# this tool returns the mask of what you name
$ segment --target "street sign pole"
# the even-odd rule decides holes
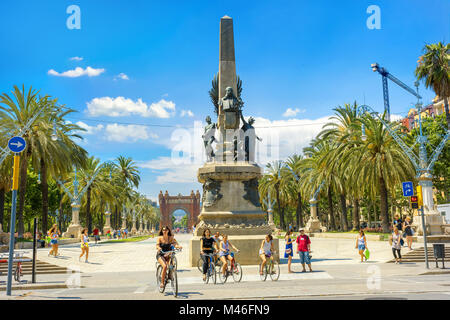
[[[12,198],[11,214],[10,225],[10,230],[9,253],[8,265],[7,284],[7,289],[6,294],[11,297],[12,281],[12,274],[14,254],[15,235],[16,213],[17,191],[18,189],[20,156],[17,154],[15,154],[14,157],[13,175]]]
[[[34,224],[33,243],[33,251],[32,270],[32,283],[36,283],[36,262],[37,240],[38,224],[38,220],[35,216],[34,220]]]

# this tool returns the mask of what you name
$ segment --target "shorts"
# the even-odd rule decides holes
[[[58,241],[54,239],[53,238],[50,242],[50,244],[54,245],[58,243]]]
[[[264,254],[266,256],[264,257],[270,258],[272,254],[270,253],[272,252],[263,252],[261,249],[259,252],[259,256],[260,255]]]
[[[310,264],[311,264],[309,253],[308,251],[300,251],[298,252],[299,254],[300,262],[301,264],[305,264],[305,263],[309,265]]]
[[[364,250],[365,250],[365,245],[358,245],[358,250],[361,250],[359,251]]]
[[[89,248],[89,247],[88,243],[82,243],[81,246],[81,248]]]

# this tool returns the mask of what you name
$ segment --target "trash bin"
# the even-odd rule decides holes
[[[442,259],[443,266],[443,270],[445,267],[444,268],[445,252],[445,245],[443,244],[433,244],[433,246],[434,256],[436,260],[436,267],[438,267],[438,259]]]

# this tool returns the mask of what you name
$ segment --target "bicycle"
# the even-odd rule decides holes
[[[24,253],[22,252],[15,252],[13,258],[13,263],[16,263],[15,270],[14,268],[13,274],[15,281],[19,282],[20,284],[23,274],[23,268],[22,263],[25,262],[29,262],[33,260],[29,259],[24,259],[23,257]],[[0,263],[8,263],[9,255],[7,254],[1,254],[0,257]]]
[[[177,259],[174,255],[172,258],[172,263],[175,269],[176,271],[177,269]],[[155,264],[155,269],[157,269],[159,265],[160,265],[158,261],[156,261]]]
[[[215,264],[214,262],[216,254],[206,254],[203,256],[209,257],[209,264],[206,276],[204,280],[203,279],[204,283],[208,284],[209,283],[209,279],[211,278],[215,285],[217,281],[217,277],[215,269]]]
[[[260,277],[262,281],[266,281],[268,273],[270,276],[272,281],[276,281],[279,279],[280,273],[280,269],[279,264],[275,259],[271,259],[266,255],[267,258],[269,258],[265,265],[263,269],[263,273],[262,275],[260,274]],[[260,262],[258,272],[260,273],[261,268],[262,264],[262,262]]]
[[[240,282],[242,278],[242,268],[240,264],[235,260],[234,253],[230,251],[230,255],[231,255],[233,259],[232,259],[231,263],[229,263],[230,267],[229,271],[227,268],[225,275],[222,272],[222,268],[223,264],[220,258],[216,264],[216,273],[218,273],[220,282],[221,282],[225,284],[227,280],[227,278],[231,275],[233,278],[234,282]],[[236,251],[237,254],[240,251]]]
[[[161,279],[162,273],[162,269],[163,269],[161,265],[159,265],[156,271],[157,283],[160,294],[164,292],[167,284],[170,280],[171,286],[171,288],[174,295],[176,298],[178,295],[178,288],[177,271],[172,261],[174,256],[176,252],[180,252],[182,250],[180,249],[174,249],[174,250],[162,252],[164,254],[165,254],[169,253],[170,255],[168,262],[168,266],[165,279]],[[164,283],[163,287],[161,287],[161,283]]]

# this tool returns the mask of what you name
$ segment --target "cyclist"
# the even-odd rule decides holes
[[[55,258],[58,254],[58,238],[60,234],[60,232],[58,229],[57,224],[54,224],[50,230],[49,229],[48,234],[51,239],[50,243],[51,243],[52,248],[49,253],[49,255],[54,255]]]
[[[209,266],[209,258],[211,257],[207,256],[207,255],[215,253],[218,249],[217,243],[213,237],[211,237],[211,232],[208,228],[204,230],[203,235],[200,242],[201,253],[201,257],[203,261],[203,278],[204,282],[206,280],[206,276]]]
[[[274,250],[273,243],[273,238],[271,234],[267,234],[261,244],[261,246],[259,252],[260,257],[262,260],[261,268],[260,271],[260,275],[263,275],[263,270],[267,261],[267,257],[268,258],[273,261],[273,255],[276,251]]]
[[[220,249],[219,253],[220,259],[221,260],[223,264],[222,269],[222,273],[225,277],[226,276],[227,268],[227,264],[228,266],[227,260],[232,261],[233,259],[232,255],[230,253],[230,247],[234,249],[234,250],[238,252],[239,250],[233,245],[228,241],[228,237],[227,233],[222,235],[222,240],[219,247]]]
[[[178,244],[171,232],[170,228],[167,225],[160,230],[156,245],[157,251],[156,259],[162,267],[161,279],[165,279],[165,277],[168,265],[167,264],[168,260],[170,257],[171,253],[164,253],[172,250],[172,244],[176,248],[181,249],[182,247],[178,245]],[[161,281],[161,288],[164,288],[164,281]]]

